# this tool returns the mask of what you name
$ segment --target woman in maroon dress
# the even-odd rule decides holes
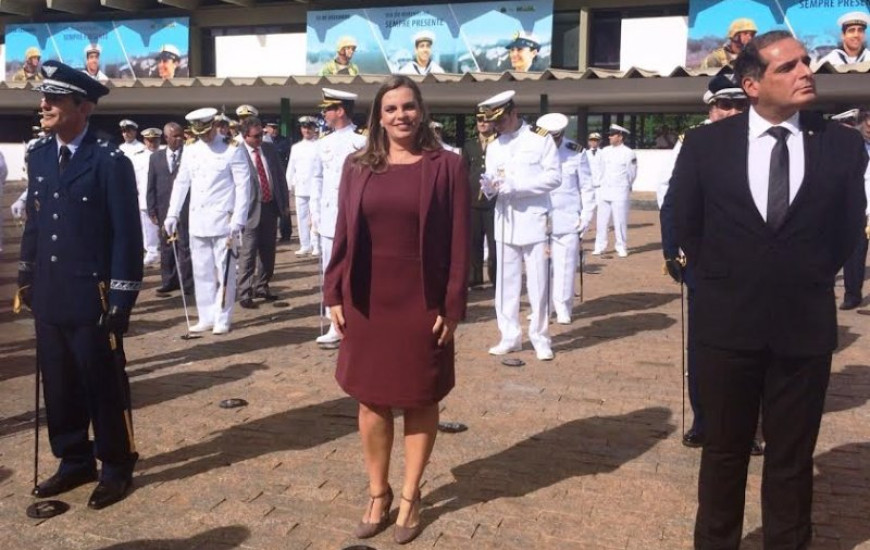
[[[339,208],[332,258],[325,273],[324,296],[335,325],[342,333],[336,377],[341,388],[359,401],[359,423],[370,493],[368,507],[355,533],[360,539],[373,536],[386,528],[393,496],[388,480],[394,429],[393,408],[403,409],[405,472],[394,536],[398,543],[408,543],[420,533],[420,480],[434,445],[438,421],[438,403],[454,386],[454,330],[466,312],[470,202],[465,165],[459,155],[443,150],[428,125],[428,116],[418,86],[407,77],[393,76],[377,92],[369,119],[370,136],[366,147],[346,160],[339,190]]]

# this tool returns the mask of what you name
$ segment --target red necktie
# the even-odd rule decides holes
[[[265,203],[271,201],[272,198],[265,167],[258,148],[254,148],[254,153],[256,166],[259,178],[261,193],[261,201]]]

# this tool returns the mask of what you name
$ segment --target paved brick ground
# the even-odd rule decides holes
[[[0,547],[52,549],[308,549],[338,549],[356,542],[349,534],[366,504],[366,489],[353,404],[333,382],[334,352],[319,351],[311,342],[319,332],[315,260],[295,258],[292,246],[279,246],[278,275],[273,287],[283,301],[253,311],[237,310],[232,334],[183,342],[184,320],[180,297],[157,298],[158,272],[149,269],[127,342],[137,442],[141,455],[133,492],[125,501],[98,513],[85,508],[90,486],[62,496],[73,507],[64,515],[41,523],[24,516],[32,485],[34,345],[32,323],[27,316],[12,317],[7,302],[0,313],[0,396]],[[469,432],[440,436],[424,481],[425,530],[411,548],[539,549],[562,548],[678,549],[691,547],[698,452],[681,446],[680,289],[661,274],[657,217],[653,211],[634,210],[631,219],[629,258],[595,257],[585,279],[585,297],[571,326],[553,325],[556,360],[537,363],[528,343],[519,355],[528,365],[510,370],[485,353],[497,340],[491,289],[471,293],[468,320],[458,331],[457,387],[442,403],[442,419],[466,422]],[[868,362],[870,318],[850,312],[841,316],[841,350],[837,353],[817,455],[814,549],[870,548],[870,366]],[[748,492],[744,548],[760,548],[759,488],[762,459],[752,459]],[[0,293],[11,296],[15,277],[18,229],[4,213],[7,247],[1,256]],[[56,466],[42,432],[40,478],[48,477]],[[216,404],[228,396],[245,398],[249,407],[221,410]],[[375,548],[393,548],[389,531],[368,542]],[[9,184],[3,204],[4,212],[21,185]],[[400,470],[390,475],[394,487],[400,485]],[[401,465],[401,448],[395,448],[394,466]]]

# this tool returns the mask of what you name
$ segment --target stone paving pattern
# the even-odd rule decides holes
[[[273,289],[282,300],[253,310],[236,309],[231,334],[186,341],[181,297],[158,298],[159,270],[148,269],[127,342],[137,444],[141,457],[135,476],[135,491],[124,501],[98,513],[85,507],[90,485],[61,496],[72,508],[64,515],[45,521],[30,520],[23,513],[32,500],[34,351],[33,323],[29,315],[12,316],[7,299],[0,310],[0,529],[7,549],[337,549],[357,543],[350,534],[368,500],[356,421],[356,405],[334,383],[335,352],[319,350],[312,342],[319,333],[316,260],[294,257],[295,244],[280,246]],[[425,531],[409,548],[462,549],[678,549],[691,547],[699,452],[681,446],[680,288],[662,275],[657,212],[637,209],[630,214],[630,257],[589,257],[583,301],[570,326],[552,325],[555,361],[538,363],[528,340],[517,356],[528,362],[523,368],[507,368],[485,351],[498,340],[491,289],[471,292],[467,319],[457,334],[457,388],[441,403],[442,419],[468,424],[467,433],[440,434],[423,485]],[[848,312],[840,314],[840,337],[816,458],[814,549],[870,549],[870,359],[870,317]],[[20,230],[8,216],[8,206],[24,184],[10,183],[3,199],[5,241],[0,282],[3,297],[14,293]],[[752,458],[747,494],[744,548],[761,548],[759,492],[763,459]],[[40,447],[40,480],[52,474],[56,466],[43,428]],[[391,479],[393,487],[401,486],[402,446],[397,438]],[[225,411],[217,403],[232,396],[248,400],[249,406]],[[389,530],[366,543],[375,548],[395,548]]]

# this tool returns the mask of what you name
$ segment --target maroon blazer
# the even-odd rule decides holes
[[[447,319],[458,321],[464,319],[466,311],[470,239],[470,195],[465,164],[461,156],[444,150],[423,152],[420,212],[420,255],[422,259],[423,288],[428,308],[437,310]],[[372,174],[369,168],[356,165],[348,158],[344,165],[340,183],[338,213],[331,260],[326,269],[324,283],[324,300],[326,306],[343,305],[348,301],[363,311],[367,311],[370,272],[355,269],[354,261],[359,233],[359,221],[363,192]]]

